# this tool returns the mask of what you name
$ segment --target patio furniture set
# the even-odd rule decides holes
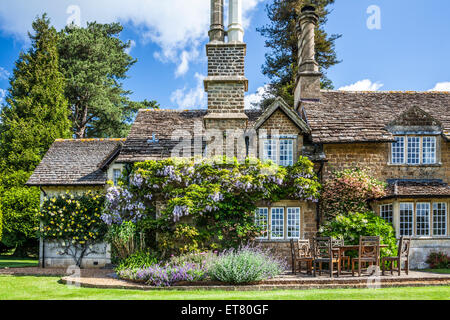
[[[400,238],[398,253],[396,257],[384,257],[380,259],[380,249],[388,246],[380,244],[380,236],[360,236],[359,245],[345,245],[344,240],[330,237],[316,237],[311,240],[297,240],[291,239],[292,271],[295,275],[302,272],[302,266],[306,264],[306,272],[316,277],[316,273],[322,274],[324,265],[328,266],[328,272],[332,279],[335,271],[338,278],[342,274],[343,270],[350,272],[350,268],[353,277],[357,272],[360,277],[363,270],[374,273],[382,265],[382,274],[385,275],[386,269],[386,265],[389,265],[389,270],[392,275],[394,270],[401,276],[402,262],[405,267],[404,271],[409,275],[409,255],[411,239],[404,237]],[[358,251],[358,257],[352,258],[345,254],[349,251]]]

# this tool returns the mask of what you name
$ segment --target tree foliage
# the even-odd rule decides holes
[[[274,0],[273,3],[267,5],[266,9],[269,17],[270,23],[257,30],[266,38],[265,46],[271,50],[266,55],[266,61],[262,69],[263,73],[271,80],[268,94],[281,97],[292,106],[294,101],[293,95],[295,87],[298,68],[298,42],[296,32],[296,23],[298,15],[298,9],[311,2],[308,0]],[[335,41],[342,36],[336,34],[328,35],[324,28],[327,21],[327,17],[330,12],[328,6],[333,4],[335,0],[317,0],[315,2],[320,19],[319,26],[316,31],[315,37],[316,45],[316,59],[323,74],[322,83],[322,87],[329,89],[333,88],[331,81],[326,76],[326,71],[331,67],[339,63],[335,50]],[[270,103],[270,98],[268,100],[265,104]]]
[[[72,257],[77,266],[81,267],[83,259],[90,254],[96,253],[94,246],[102,242],[103,238],[106,233],[106,226],[101,218],[101,214],[105,199],[103,195],[89,192],[79,195],[67,194],[52,198],[45,199],[40,212],[40,218],[42,225],[40,232],[43,237],[48,240],[56,240],[60,242],[62,248],[61,255],[68,255]]]
[[[3,225],[4,223],[2,244],[6,247],[11,248],[16,248],[15,255],[24,256],[31,254],[35,254],[37,249],[37,229],[39,225],[39,220],[36,214],[39,208],[40,198],[40,192],[38,188],[23,187],[30,175],[29,173],[22,171],[18,171],[7,174],[3,174],[0,178],[0,201],[3,212]]]
[[[273,202],[283,199],[301,199],[315,201],[319,195],[320,185],[314,172],[312,163],[306,158],[301,157],[297,164],[291,167],[278,167],[270,162],[262,163],[258,160],[248,160],[241,165],[235,160],[230,162],[226,159],[171,159],[159,161],[151,161],[135,164],[129,178],[129,184],[116,188],[110,188],[106,196],[107,202],[103,219],[108,224],[121,224],[125,221],[132,221],[138,224],[151,235],[159,234],[152,247],[155,250],[162,250],[162,256],[172,253],[182,253],[210,249],[235,247],[259,235],[261,231],[255,224],[254,218],[257,201]]]
[[[118,37],[123,28],[119,23],[103,24],[93,22],[87,24],[87,28],[82,28],[70,25],[60,32],[59,52],[62,71],[66,79],[66,89],[65,94],[69,101],[74,134],[77,138],[94,137],[122,137],[126,135],[137,109],[141,107],[141,104],[130,101],[128,97],[131,92],[123,89],[122,81],[127,77],[127,73],[132,65],[136,62],[127,52],[131,44],[122,42]]]
[[[354,212],[365,212],[371,209],[368,201],[382,197],[386,194],[386,184],[373,178],[366,170],[356,169],[349,169],[333,173],[335,176],[327,180],[323,187],[323,191],[321,197],[323,214],[326,220],[330,220],[339,215],[348,215]]]
[[[31,41],[31,47],[27,53],[21,53],[15,67],[6,99],[7,105],[2,108],[0,130],[0,150],[2,155],[0,166],[1,170],[23,170],[29,172],[33,171],[55,139],[70,137],[70,125],[67,101],[64,95],[64,78],[59,69],[59,60],[57,46],[58,38],[56,30],[50,26],[50,22],[45,15],[33,21],[34,34],[29,34]]]

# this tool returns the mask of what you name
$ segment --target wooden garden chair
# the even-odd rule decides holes
[[[355,263],[358,262],[358,276],[361,276],[361,272],[362,264],[369,264],[370,267],[374,265],[379,266],[380,246],[380,236],[361,236],[359,246],[359,253],[358,258],[352,258],[352,276],[354,276],[355,270]]]
[[[406,263],[405,264],[405,270],[407,276],[409,273],[409,256],[411,241],[410,237],[407,238],[403,236],[400,239],[397,257],[382,257],[382,274],[385,275],[385,271],[386,263],[390,263],[390,268],[391,274],[393,274],[394,268],[394,262],[397,266],[395,270],[398,271],[398,275],[401,276],[401,270],[402,262]]]
[[[295,242],[293,238],[290,241],[291,246],[292,266],[292,270],[295,276],[297,271],[297,265],[300,274],[302,270],[302,263],[306,262],[306,268],[308,274],[312,273],[312,261],[313,259],[311,255],[311,246],[309,240],[297,240],[297,249],[295,246]]]
[[[329,269],[330,277],[333,278],[334,265],[336,262],[338,270],[337,275],[339,277],[341,270],[341,263],[340,256],[335,254],[335,251],[333,251],[333,239],[329,237],[317,237],[319,238],[314,238],[313,243],[313,258],[314,272],[314,276],[316,276],[317,264],[319,264],[319,277],[322,272],[322,267],[323,263],[328,263]]]
[[[351,259],[351,257],[345,255],[345,253],[344,251],[340,257],[341,263],[341,271],[344,267],[346,262],[347,266],[347,271],[350,271]],[[338,238],[333,240],[333,248],[337,247],[341,247],[345,245],[345,242],[343,238]],[[341,251],[336,251],[339,252]]]

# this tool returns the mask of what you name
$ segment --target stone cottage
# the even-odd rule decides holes
[[[204,157],[226,154],[242,158],[256,156],[263,160],[271,160],[282,166],[294,165],[299,156],[307,156],[314,162],[319,177],[325,181],[334,170],[356,167],[369,167],[373,176],[390,184],[386,198],[373,200],[373,208],[380,216],[393,224],[397,235],[412,236],[411,268],[425,267],[425,259],[430,251],[438,250],[450,253],[450,237],[448,228],[450,196],[450,93],[408,92],[345,92],[321,90],[319,66],[315,59],[314,35],[318,17],[313,7],[307,6],[300,10],[298,24],[299,66],[294,105],[289,105],[279,98],[265,110],[245,110],[244,95],[248,88],[248,81],[245,74],[246,45],[243,40],[242,15],[242,0],[229,0],[229,26],[226,32],[224,25],[223,0],[211,0],[211,27],[209,33],[210,41],[206,47],[208,59],[208,75],[204,82],[208,98],[208,108],[204,110],[140,110],[127,140],[57,140],[29,181],[29,185],[40,186],[44,195],[68,190],[77,192],[91,188],[104,188],[107,180],[115,180],[125,167],[139,161],[163,159],[173,156],[189,156],[200,155]],[[277,248],[288,256],[289,240],[293,238],[310,238],[315,234],[321,221],[320,207],[314,202],[289,200],[259,207],[257,217],[269,230],[260,241]],[[106,255],[103,260],[98,257],[90,262],[108,261]],[[53,264],[50,258],[46,264]]]

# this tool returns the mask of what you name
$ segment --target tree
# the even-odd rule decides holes
[[[296,23],[298,15],[298,9],[309,3],[309,0],[274,0],[272,4],[268,4],[266,8],[270,23],[261,28],[256,29],[266,38],[265,46],[271,50],[266,55],[266,61],[262,68],[262,72],[271,80],[266,97],[267,101],[263,102],[263,107],[272,101],[267,98],[272,95],[281,97],[290,104],[293,105],[294,99],[293,95],[295,87],[298,68],[298,42],[296,32]],[[335,50],[335,41],[341,37],[341,35],[328,35],[324,29],[327,19],[327,15],[331,12],[327,9],[335,0],[316,0],[315,2],[320,19],[318,28],[315,35],[316,47],[316,59],[323,74],[322,81],[322,88],[333,89],[332,83],[326,76],[326,72],[330,67],[339,63]]]
[[[50,26],[50,20],[44,15],[33,22],[34,35],[29,34],[31,41],[31,47],[27,53],[21,53],[14,70],[10,83],[10,88],[6,99],[7,105],[2,108],[0,128],[0,148],[2,156],[0,163],[0,169],[13,171],[22,170],[29,172],[33,171],[56,138],[70,138],[70,125],[67,101],[64,95],[64,78],[59,70],[57,45],[58,37],[56,30]]]
[[[58,38],[56,30],[50,26],[50,20],[44,15],[35,20],[32,25],[35,34],[29,34],[31,41],[31,48],[25,53],[21,53],[15,67],[10,83],[6,104],[2,109],[0,127],[0,200],[3,213],[3,234],[2,245],[11,248],[16,248],[15,254],[22,254],[30,248],[37,248],[36,228],[38,221],[35,209],[39,208],[39,189],[24,187],[25,183],[55,139],[70,137],[70,126],[68,106],[67,101],[64,96],[64,79],[59,69],[57,44]]]
[[[131,92],[123,89],[121,81],[125,79],[130,68],[136,61],[127,53],[130,43],[124,43],[118,37],[123,28],[119,23],[105,24],[94,23],[87,23],[87,28],[82,28],[71,25],[66,27],[60,34],[59,48],[61,69],[66,79],[66,94],[71,112],[71,119],[73,123],[73,132],[77,138],[94,137],[122,137],[126,135],[140,103],[131,102],[128,97]]]

